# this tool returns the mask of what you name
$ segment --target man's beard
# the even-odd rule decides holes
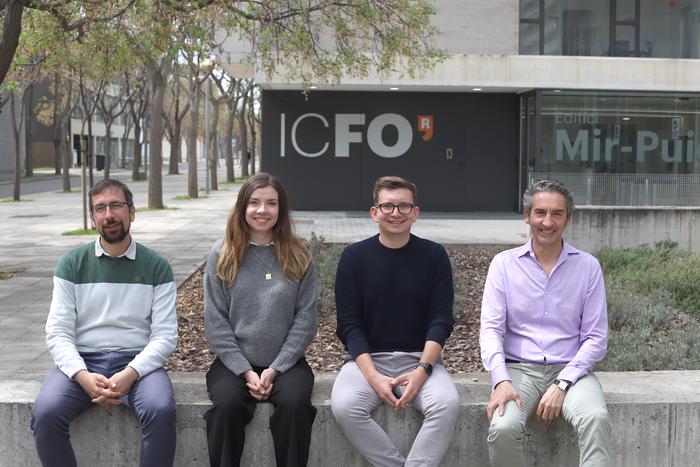
[[[119,243],[125,239],[129,232],[129,229],[124,229],[124,224],[119,222],[119,230],[113,234],[109,234],[106,230],[107,226],[103,226],[101,233],[100,231],[101,236],[106,242],[111,244],[115,244]]]

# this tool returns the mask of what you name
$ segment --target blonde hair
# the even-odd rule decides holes
[[[217,263],[217,275],[228,284],[232,284],[239,269],[246,251],[250,243],[250,228],[245,219],[246,208],[254,191],[260,188],[271,186],[278,192],[278,220],[273,228],[272,237],[276,257],[286,277],[293,282],[299,282],[309,267],[311,260],[308,250],[302,241],[294,234],[287,194],[277,178],[267,173],[259,173],[249,178],[240,189],[235,205],[228,219],[224,241]]]

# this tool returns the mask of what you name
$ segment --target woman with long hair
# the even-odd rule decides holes
[[[206,264],[204,279],[204,310],[206,338],[217,356],[206,375],[207,390],[214,406],[205,413],[210,461],[210,466],[239,466],[245,439],[244,426],[252,420],[257,401],[271,401],[275,407],[270,422],[277,466],[305,466],[308,461],[311,427],[317,411],[309,402],[315,378],[304,357],[305,350],[313,339],[317,329],[316,293],[317,283],[315,267],[306,246],[294,235],[287,195],[278,179],[266,173],[260,173],[247,180],[240,189],[234,208],[228,219],[225,237],[214,245]]]

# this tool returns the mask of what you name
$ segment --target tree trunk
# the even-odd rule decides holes
[[[210,179],[210,186],[211,190],[218,190],[217,164],[218,156],[217,144],[218,140],[219,105],[218,100],[213,98],[211,87],[211,80],[207,80],[207,86],[209,86],[209,94],[212,98],[210,99],[212,114],[210,120],[210,129],[209,134],[210,138],[208,155],[209,155]]]
[[[20,201],[21,172],[20,167],[21,161],[20,146],[21,122],[17,124],[16,111],[16,103],[15,94],[11,92],[10,95],[10,108],[14,138],[15,156],[13,187],[13,201]]]
[[[30,83],[28,86],[24,101],[25,109],[24,114],[26,119],[25,136],[25,177],[33,177],[33,149],[34,112],[34,84]]]
[[[60,74],[55,72],[53,79],[54,79],[54,100],[51,130],[51,138],[54,148],[54,159],[55,175],[61,174],[64,161],[63,158],[63,154],[60,150],[61,132],[63,128],[63,123],[62,116],[60,112],[61,95],[59,90],[62,84]],[[64,181],[64,190],[65,188],[65,179]]]
[[[239,127],[239,134],[238,147],[241,152],[241,174],[244,178],[250,175],[249,170],[249,158],[247,136],[247,128],[245,114],[245,106],[243,108],[238,115]],[[244,105],[245,105],[245,98],[244,100]]]
[[[10,0],[5,13],[2,34],[0,38],[0,84],[2,84],[11,65],[18,45],[20,36],[22,29],[22,18],[24,6],[23,5],[24,1],[20,0]]]
[[[182,137],[181,134],[181,124],[176,119],[173,131],[173,135],[171,143],[170,152],[170,157],[169,174],[174,175],[179,174],[179,169],[178,165],[180,157]]]
[[[188,182],[187,195],[191,198],[198,198],[197,158],[198,129],[199,121],[199,107],[200,101],[199,92],[199,88],[196,77],[193,71],[190,71],[189,88],[190,109],[191,113],[187,152],[188,168]]]
[[[169,56],[161,59],[160,64],[150,59],[147,63],[152,98],[150,109],[150,142],[149,153],[150,163],[148,177],[148,207],[151,209],[164,209],[162,187],[162,150],[163,128],[163,106],[165,91],[166,78],[169,72],[170,64]]]
[[[112,122],[111,118],[105,116],[106,131],[105,142],[105,151],[104,174],[104,179],[107,180],[110,178],[111,158],[111,146],[112,142],[111,131]]]
[[[256,154],[257,150],[256,143],[256,132],[254,123],[250,123],[250,129],[251,135],[250,148],[251,148],[250,152],[251,156],[250,155],[251,163],[251,171],[253,174],[256,173]]]
[[[59,142],[58,148],[59,154],[62,160],[63,182],[63,192],[71,192],[70,168],[72,164],[72,151],[67,147],[64,138]],[[62,124],[63,131],[62,133],[65,138],[66,132],[67,134],[65,123]]]
[[[134,122],[134,151],[132,163],[132,180],[136,181],[140,180],[140,169],[142,156],[141,132],[141,122]]]
[[[175,87],[175,91],[173,117],[172,137],[170,143],[169,175],[174,175],[179,174],[179,166],[181,147],[181,122],[179,112],[180,114],[180,79],[179,72],[174,72],[175,79],[173,84]]]
[[[230,99],[227,103],[228,112],[226,114],[226,120],[224,136],[225,140],[224,148],[224,152],[226,164],[226,178],[227,182],[233,183],[235,180],[234,166],[233,153],[233,149],[232,145],[235,113],[235,101]]]
[[[87,121],[88,132],[87,151],[86,159],[87,167],[89,171],[89,186],[91,189],[94,185],[93,166],[95,157],[94,156],[94,147],[92,129],[92,115],[89,115]]]

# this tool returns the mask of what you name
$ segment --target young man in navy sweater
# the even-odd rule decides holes
[[[459,396],[451,378],[441,363],[441,350],[453,327],[453,283],[451,266],[446,252],[442,246],[411,234],[411,227],[419,215],[414,184],[402,177],[388,176],[377,179],[374,188],[374,205],[370,209],[371,218],[378,224],[379,234],[346,247],[340,259],[336,277],[337,334],[350,354],[335,382],[332,393],[332,410],[346,437],[371,464],[378,466],[435,466],[439,464],[451,440],[459,411]],[[424,422],[408,454],[405,458],[370,414],[382,401],[398,411],[410,405],[424,414]]]

